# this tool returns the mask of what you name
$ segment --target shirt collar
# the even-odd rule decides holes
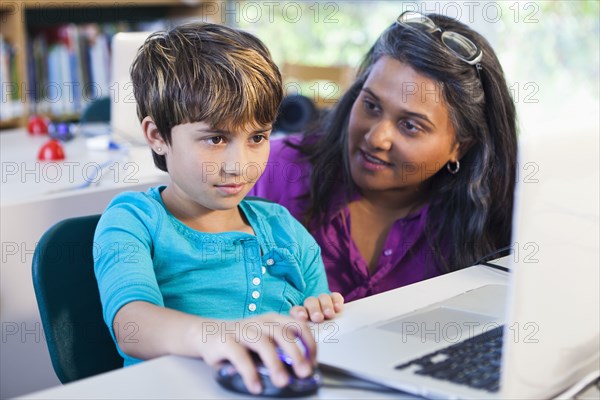
[[[362,195],[355,189],[349,197],[350,201],[346,201],[347,197],[343,190],[335,190],[335,194],[332,198],[331,203],[326,219],[329,224],[334,219],[339,216],[341,212],[347,213],[348,204],[354,201],[361,199]],[[399,218],[398,221],[402,220],[407,221],[426,218],[431,204],[427,201],[421,208],[405,217]]]

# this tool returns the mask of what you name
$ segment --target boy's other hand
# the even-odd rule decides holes
[[[321,294],[318,298],[313,296],[305,299],[303,306],[294,306],[290,311],[290,315],[296,319],[303,321],[309,320],[316,323],[322,322],[327,319],[332,319],[343,310],[344,300],[343,296],[339,292],[334,292],[330,294]]]

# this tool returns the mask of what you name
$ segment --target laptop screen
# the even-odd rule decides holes
[[[600,317],[600,293],[599,228],[600,210],[599,138],[597,126],[578,127],[574,124],[560,124],[563,129],[539,127],[533,132],[521,136],[519,146],[519,170],[515,200],[515,211],[513,223],[512,292],[505,336],[505,351],[503,395],[524,398],[554,395],[599,366]]]

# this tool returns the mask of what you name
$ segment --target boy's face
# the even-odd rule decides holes
[[[232,131],[218,130],[203,122],[196,122],[177,125],[172,128],[171,135],[172,141],[166,152],[166,161],[173,191],[184,203],[191,202],[210,210],[228,210],[236,207],[249,191],[263,172],[268,159],[270,148],[268,139],[271,132],[271,127],[248,126]]]

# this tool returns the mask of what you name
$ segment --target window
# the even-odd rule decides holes
[[[229,13],[221,13],[224,21],[252,32],[265,41],[279,65],[294,63],[322,66],[345,65],[356,67],[377,36],[403,11],[414,10],[426,13],[435,12],[459,19],[485,36],[495,49],[502,64],[519,113],[521,130],[533,129],[550,118],[583,119],[599,123],[599,26],[600,4],[597,0],[575,1],[508,1],[455,1],[299,1],[247,2],[231,1],[223,7],[229,7]]]

